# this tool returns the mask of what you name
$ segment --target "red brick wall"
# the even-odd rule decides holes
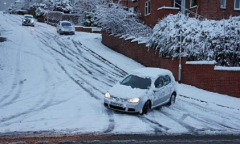
[[[222,19],[228,19],[230,15],[231,16],[238,16],[240,15],[240,11],[238,10],[234,10],[234,0],[227,0],[226,5],[226,9],[222,9],[220,8],[220,4],[221,0],[197,0],[198,8],[197,13],[204,17],[208,18],[209,19],[219,20]],[[194,9],[190,9],[191,11],[196,12],[196,8]],[[189,0],[188,8],[189,8],[190,2]]]
[[[222,0],[198,0],[197,3],[198,7],[192,8],[190,8],[190,0],[187,0],[187,8],[193,12],[198,14],[206,18],[210,19],[219,20],[225,18],[223,19],[228,19],[230,15],[231,16],[239,16],[240,14],[240,10],[234,10],[234,0],[227,0],[226,5],[226,9],[221,9],[220,6],[220,1]],[[139,3],[139,9],[142,16],[143,21],[149,26],[152,27],[154,27],[157,22],[165,17],[170,14],[175,14],[179,12],[179,10],[160,10],[158,11],[157,9],[164,6],[169,7],[173,7],[173,0],[151,0],[151,10],[150,15],[145,16],[145,2],[149,0],[140,0]],[[194,14],[190,14],[190,16],[195,16]]]
[[[90,27],[86,27],[76,26],[75,29],[75,31],[87,32],[92,33],[102,33],[99,31],[95,31]]]
[[[140,0],[139,3],[139,9],[142,16],[143,21],[149,26],[152,27],[154,27],[157,22],[161,19],[168,15],[169,14],[174,14],[178,13],[178,10],[162,10],[158,11],[158,8],[165,6],[170,7],[174,6],[173,5],[173,1],[171,0],[151,0],[151,4],[150,7],[151,5],[150,15],[145,16],[145,2],[150,0]]]
[[[181,79],[183,83],[195,86],[206,90],[228,95],[240,98],[240,71],[218,71],[214,70],[214,65],[194,65],[186,64],[186,60],[187,59],[183,58],[182,63],[182,75]],[[173,60],[171,59],[164,59],[159,56],[158,52],[155,52],[154,49],[150,49],[146,48],[144,44],[137,44],[137,42],[131,42],[131,40],[124,40],[117,37],[111,36],[107,33],[103,32],[102,35],[102,43],[107,46],[116,51],[125,55],[146,66],[151,67],[158,67],[168,69],[173,72],[175,79],[178,80],[178,69],[179,63],[178,59]]]

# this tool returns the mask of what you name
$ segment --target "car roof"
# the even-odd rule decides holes
[[[157,79],[160,75],[169,75],[171,77],[173,76],[171,71],[170,71],[166,69],[159,68],[149,67],[144,67],[146,68],[142,68],[134,70],[131,74],[136,75],[142,77],[149,77],[153,79]]]
[[[62,22],[66,23],[64,22],[68,23],[72,23],[71,22],[64,20],[65,21],[60,21],[60,23],[64,23]]]
[[[29,16],[33,17],[33,15],[28,14],[24,14],[24,16]]]

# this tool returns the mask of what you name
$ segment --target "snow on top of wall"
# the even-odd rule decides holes
[[[124,39],[129,36],[131,35],[125,34],[127,35],[122,35],[120,38]]]
[[[120,37],[122,35],[120,34],[116,34],[118,35],[114,35],[114,37]]]
[[[127,37],[124,39],[127,40],[135,39],[137,37],[131,36]]]
[[[240,71],[240,67],[226,67],[220,66],[216,66],[215,65],[214,70],[225,71]]]
[[[142,37],[138,38],[136,38],[131,41],[132,42],[138,42],[138,44],[144,44],[148,42],[148,38]]]
[[[217,62],[215,61],[186,61],[186,64],[193,65],[213,65]]]
[[[100,31],[98,32],[102,31],[102,28],[94,27],[92,27],[92,31]]]
[[[158,10],[167,9],[178,10],[181,8],[175,7],[168,7],[164,6],[157,9]]]

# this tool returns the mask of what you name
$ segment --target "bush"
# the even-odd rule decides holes
[[[182,52],[181,56],[186,57],[190,60],[215,60],[217,63],[217,65],[226,66],[240,66],[240,26],[240,17],[233,17],[227,20],[216,21],[212,20],[205,20],[201,21],[195,18],[191,18],[184,15],[180,14],[174,15],[170,15],[162,20],[154,27],[153,31],[154,31],[147,45],[154,48],[164,57],[175,58],[179,56],[180,43],[178,39],[180,31],[184,37],[183,39]]]

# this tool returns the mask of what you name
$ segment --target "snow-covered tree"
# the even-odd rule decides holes
[[[148,46],[156,49],[164,57],[169,57],[174,58],[179,56],[179,51],[180,46],[179,37],[181,32],[183,37],[182,50],[182,56],[188,57],[189,60],[215,60],[217,63],[217,65],[228,66],[240,66],[240,29],[240,17],[231,18],[228,20],[215,21],[213,20],[205,20],[201,21],[197,19],[186,16],[181,14],[175,15],[170,15],[165,18],[158,23],[154,28],[154,32],[149,41]]]
[[[117,3],[110,2],[106,5],[107,4],[98,5],[96,10],[94,13],[93,17],[95,20],[96,24],[101,26],[105,28],[110,30],[111,33],[116,34],[126,34],[131,35],[137,37],[149,37],[152,33],[152,29],[149,27],[145,25],[138,19],[138,15],[137,14],[129,13],[128,11],[124,10],[124,8],[121,4]]]
[[[78,14],[80,16],[79,21],[80,24],[86,26],[94,26],[94,21],[93,17],[95,12],[99,5],[102,5],[106,4],[107,6],[107,1],[105,0],[79,0],[81,1],[77,1],[74,5],[73,8],[73,12]]]
[[[72,11],[72,7],[69,0],[62,0],[60,1],[55,3],[54,7],[54,11],[60,11],[66,13],[70,13]]]

